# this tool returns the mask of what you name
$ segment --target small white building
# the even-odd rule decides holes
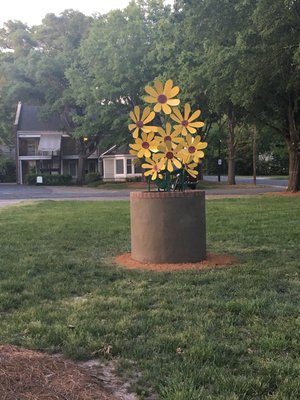
[[[134,165],[133,161],[136,157],[130,154],[128,145],[121,145],[120,147],[114,146],[105,152],[99,157],[102,162],[102,167],[103,181],[125,181],[129,179],[142,178],[143,175],[142,170],[140,165]]]

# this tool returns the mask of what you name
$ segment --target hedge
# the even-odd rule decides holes
[[[29,185],[36,185],[37,183],[37,177],[42,177],[43,179],[43,183],[37,185],[68,185],[72,183],[72,176],[70,175],[55,175],[41,174],[31,173],[26,176],[26,183]]]

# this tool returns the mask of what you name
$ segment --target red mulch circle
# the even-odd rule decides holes
[[[115,261],[117,264],[130,269],[139,269],[157,271],[168,271],[191,270],[199,270],[217,268],[222,268],[227,267],[236,263],[238,261],[232,256],[226,255],[208,254],[207,259],[203,261],[196,263],[179,263],[169,264],[165,263],[161,264],[143,263],[137,261],[131,258],[131,253],[126,253],[115,257]]]
[[[3,400],[116,400],[116,398],[106,392],[100,384],[98,380],[90,375],[84,369],[72,362],[64,360],[62,357],[56,357],[33,351],[8,345],[0,345],[0,399]]]

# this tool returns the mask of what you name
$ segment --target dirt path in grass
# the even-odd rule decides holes
[[[0,399],[3,400],[137,400],[137,396],[129,391],[129,384],[125,384],[116,376],[114,368],[112,364],[103,365],[97,361],[82,363],[77,363],[67,360],[60,356],[53,356],[9,345],[0,345]]]

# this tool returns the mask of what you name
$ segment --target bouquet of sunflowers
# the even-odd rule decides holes
[[[131,122],[128,127],[132,133],[135,143],[129,145],[131,154],[142,160],[142,168],[145,170],[144,175],[148,178],[149,190],[151,181],[155,182],[159,190],[169,191],[175,188],[172,184],[172,178],[175,173],[179,180],[180,184],[178,188],[183,191],[185,187],[185,179],[186,173],[195,178],[199,175],[197,168],[204,155],[203,149],[207,148],[207,143],[201,141],[201,137],[197,133],[197,128],[204,127],[204,122],[197,120],[202,112],[199,109],[192,113],[190,105],[186,103],[182,111],[179,108],[180,100],[176,97],[180,90],[178,86],[173,86],[173,80],[167,80],[164,85],[158,80],[154,80],[154,87],[150,86],[145,87],[146,95],[144,100],[151,105],[142,110],[137,105],[130,113]]]

